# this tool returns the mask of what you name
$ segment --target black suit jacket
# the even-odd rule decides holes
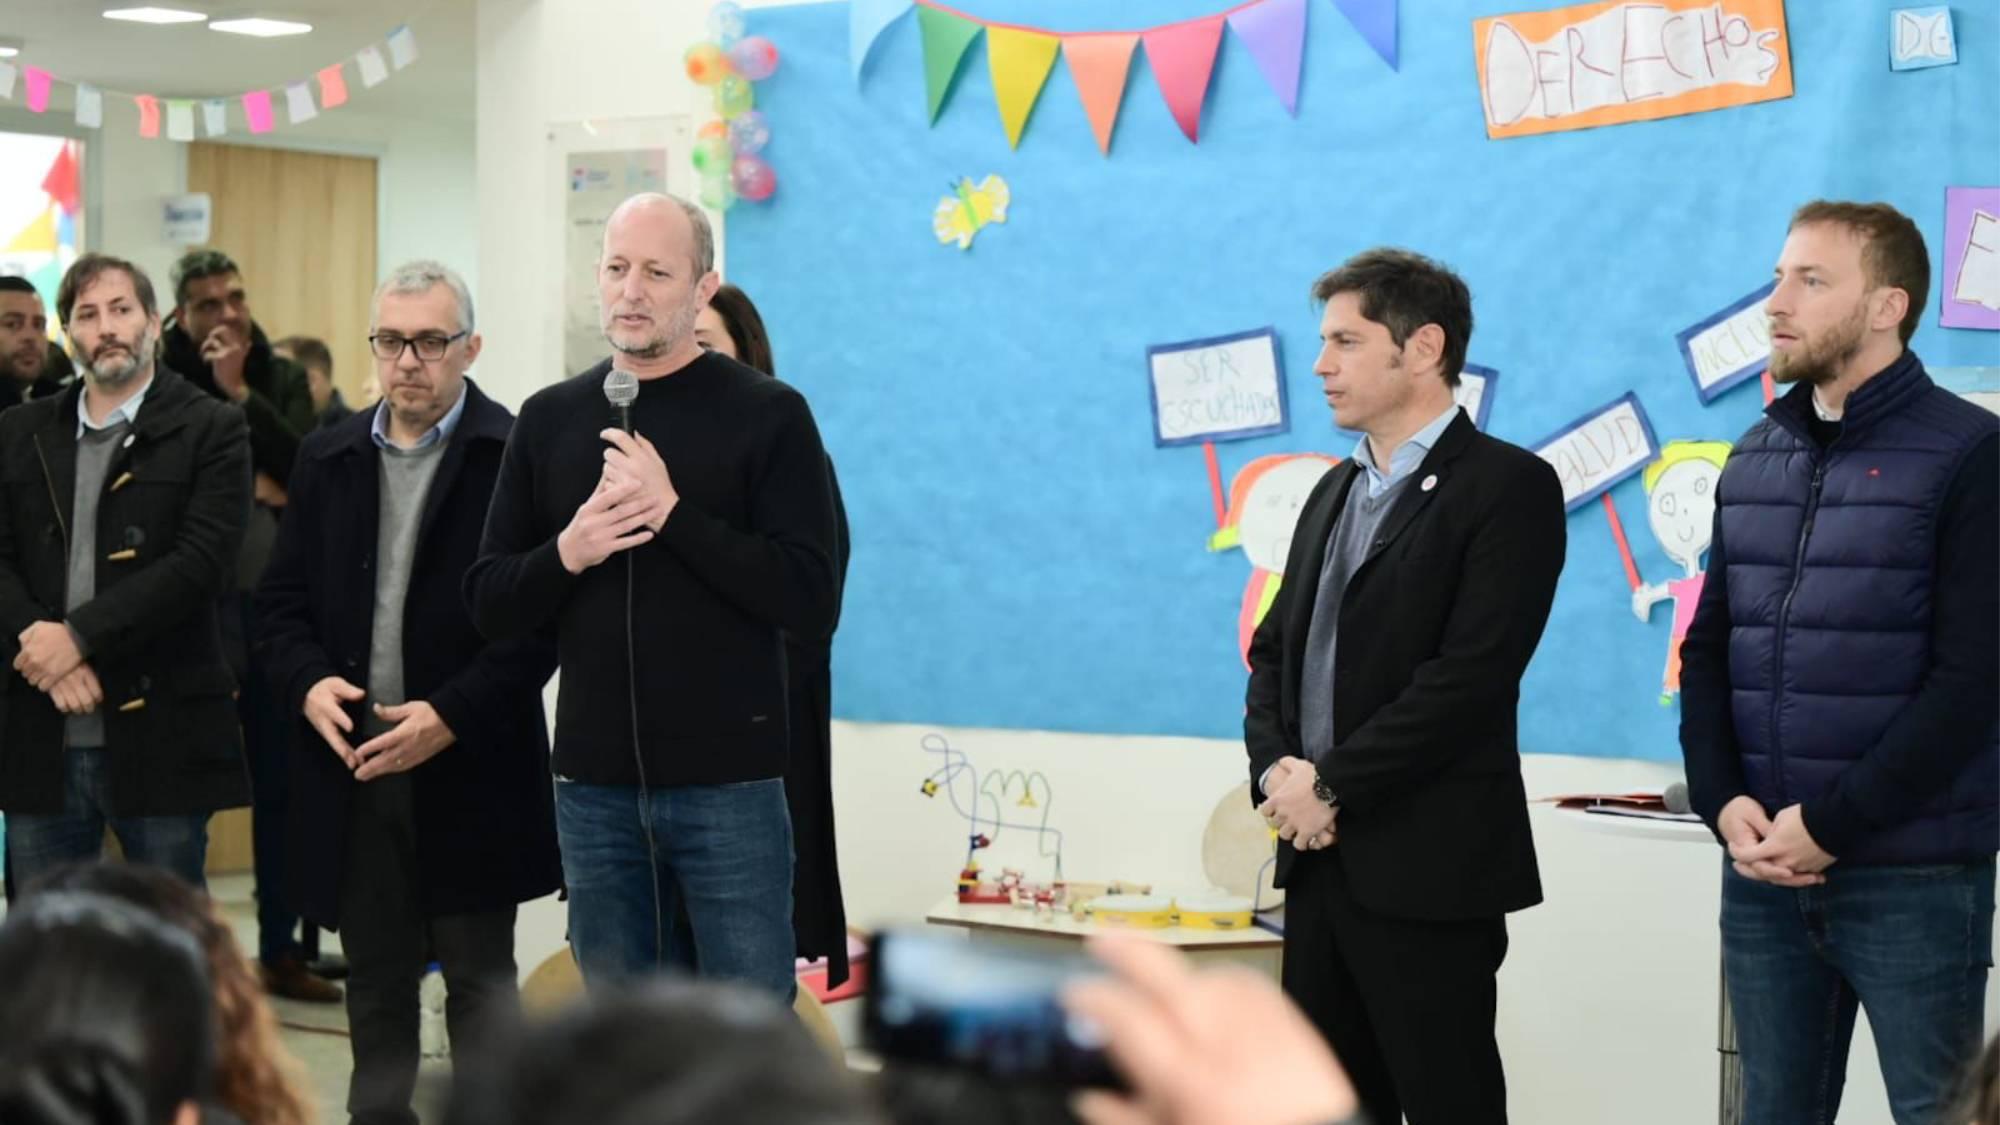
[[[404,695],[431,704],[458,740],[413,770],[419,895],[426,917],[498,910],[554,891],[560,880],[542,689],[556,667],[553,635],[548,631],[490,644],[476,630],[459,590],[476,552],[513,416],[466,380],[466,406],[424,499],[404,612]],[[259,640],[269,679],[293,728],[289,830],[293,904],[317,924],[337,926],[351,799],[357,781],[301,714],[306,693],[322,678],[336,674],[365,689],[368,680],[376,590],[381,454],[370,437],[374,411],[366,410],[308,436],[295,469],[274,555],[258,590]],[[358,729],[364,702],[347,708]]]
[[[1495,916],[1539,903],[1541,890],[1520,772],[1515,720],[1519,682],[1542,634],[1564,558],[1566,531],[1562,490],[1554,470],[1533,454],[1478,432],[1462,411],[1440,436],[1385,520],[1346,589],[1339,612],[1334,685],[1335,745],[1318,772],[1340,801],[1337,846],[1313,861],[1340,862],[1358,903],[1385,915],[1443,921]],[[1330,532],[1351,488],[1366,488],[1362,466],[1351,461],[1330,471],[1305,502],[1279,595],[1252,639],[1245,730],[1252,785],[1282,756],[1302,756],[1298,700],[1305,645]],[[1277,879],[1283,885],[1301,856],[1289,842],[1280,842]]]

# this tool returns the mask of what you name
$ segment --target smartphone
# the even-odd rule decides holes
[[[1104,967],[1081,952],[1039,951],[969,941],[958,935],[911,929],[882,931],[871,942],[871,984],[864,1003],[864,1042],[883,1059],[969,1070],[996,1079],[1068,1087],[1123,1088],[1105,1053],[1101,1033],[1091,1022],[1072,1017],[1058,1002],[1064,987],[1079,977],[1101,975]]]

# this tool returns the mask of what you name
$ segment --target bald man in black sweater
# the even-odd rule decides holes
[[[555,620],[562,676],[553,750],[559,836],[571,902],[571,939],[587,981],[594,985],[670,966],[751,982],[789,1001],[795,991],[791,912],[792,844],[782,778],[787,760],[783,634],[824,635],[836,610],[835,517],[825,455],[810,411],[797,390],[696,344],[692,321],[717,286],[710,229],[700,210],[673,197],[642,194],[623,203],[607,226],[599,277],[605,333],[616,354],[590,370],[536,394],[524,404],[508,448],[467,592],[479,628],[494,639],[524,635]],[[603,379],[615,367],[639,379],[630,435],[610,427]]]

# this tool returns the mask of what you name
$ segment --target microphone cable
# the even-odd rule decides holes
[[[654,969],[663,969],[664,945],[663,907],[660,891],[660,868],[653,825],[649,785],[642,752],[637,702],[635,642],[635,578],[634,547],[625,550],[626,576],[625,623],[627,666],[628,702],[634,757],[638,780],[638,810],[646,845],[655,928]]]

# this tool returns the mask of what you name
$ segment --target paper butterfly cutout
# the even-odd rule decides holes
[[[989,175],[976,187],[969,177],[960,179],[954,187],[954,194],[942,197],[933,212],[933,229],[940,244],[956,243],[961,250],[968,248],[977,232],[989,224],[1005,222],[1011,193],[1005,181],[997,175]]]

